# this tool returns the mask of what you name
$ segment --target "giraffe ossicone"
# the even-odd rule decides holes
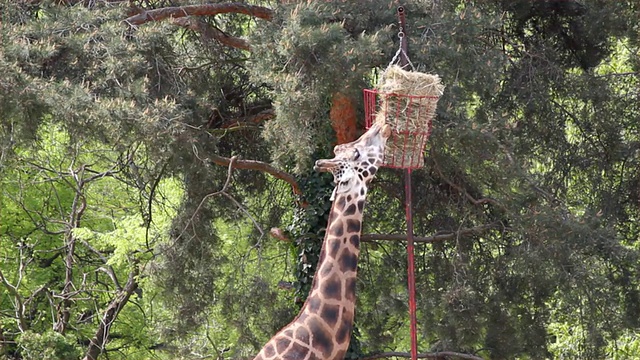
[[[317,160],[314,170],[332,172],[336,185],[332,197],[333,202],[322,247],[318,264],[309,294],[300,312],[293,320],[270,339],[254,360],[342,360],[348,348],[355,311],[355,299],[357,266],[363,213],[368,185],[383,162],[384,149],[391,130],[388,125],[375,124],[356,141],[335,146],[333,159]]]

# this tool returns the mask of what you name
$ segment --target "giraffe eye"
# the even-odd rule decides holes
[[[356,160],[360,158],[360,153],[358,149],[354,149],[354,160]]]

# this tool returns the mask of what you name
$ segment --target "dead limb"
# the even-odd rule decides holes
[[[231,167],[239,169],[256,170],[268,173],[274,177],[289,183],[292,187],[294,194],[298,195],[302,194],[298,184],[293,175],[276,168],[267,163],[254,160],[240,160],[236,159]],[[231,159],[220,156],[219,155],[211,154],[208,159],[219,166],[229,166],[231,163]]]
[[[249,42],[241,38],[229,35],[217,28],[201,20],[194,18],[179,18],[175,19],[172,19],[172,23],[199,33],[207,39],[213,39],[227,46],[244,50],[250,51],[250,47]]]
[[[149,10],[145,10],[138,14],[129,17],[123,21],[132,26],[142,24],[151,21],[160,21],[169,18],[179,18],[189,16],[212,16],[227,13],[232,13],[243,14],[269,21],[273,18],[273,10],[265,7],[245,4],[243,3],[215,3],[211,4],[192,5],[169,7]]]

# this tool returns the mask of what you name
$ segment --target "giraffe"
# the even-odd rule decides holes
[[[316,161],[314,170],[330,172],[334,175],[335,187],[331,198],[333,202],[316,272],[313,279],[310,293],[297,317],[270,339],[253,360],[342,360],[348,348],[354,318],[356,277],[362,219],[368,185],[383,162],[384,148],[392,129],[387,125],[375,124],[357,140],[334,147],[335,158]]]

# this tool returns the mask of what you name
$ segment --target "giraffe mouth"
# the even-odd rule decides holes
[[[333,172],[333,169],[337,167],[339,164],[339,160],[331,159],[324,159],[322,160],[317,160],[314,166],[314,170],[320,172]]]

